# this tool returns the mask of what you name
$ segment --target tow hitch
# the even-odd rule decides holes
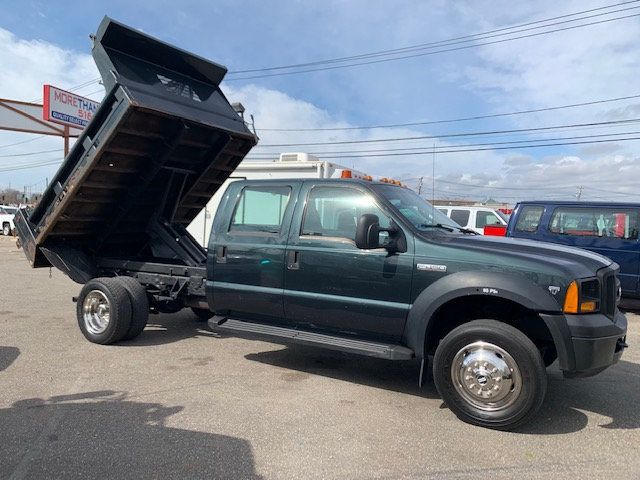
[[[623,338],[619,338],[616,343],[616,347],[615,352],[618,352],[623,350],[624,349],[629,347],[627,343],[626,345],[626,337],[621,337]]]

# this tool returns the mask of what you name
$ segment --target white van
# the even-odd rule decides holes
[[[461,226],[475,231],[480,234],[484,234],[484,227],[488,225],[493,226],[507,226],[508,220],[504,214],[492,208],[479,206],[457,206],[435,205],[435,207],[444,213],[455,222]]]

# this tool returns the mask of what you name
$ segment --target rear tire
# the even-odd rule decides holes
[[[191,307],[191,309],[194,314],[195,315],[198,322],[205,322],[207,321],[214,316],[214,313],[207,309],[203,309]]]
[[[83,334],[90,342],[105,345],[114,343],[122,339],[129,329],[131,324],[131,303],[127,291],[121,283],[111,278],[95,278],[86,283],[82,288],[78,298],[76,307],[78,324]]]
[[[120,282],[127,291],[131,304],[132,315],[131,320],[131,324],[128,331],[122,338],[122,340],[130,340],[140,335],[143,331],[147,324],[149,315],[149,303],[146,289],[134,278],[126,276],[121,276],[113,279]]]
[[[545,367],[539,351],[530,339],[518,329],[495,320],[476,320],[457,327],[442,339],[435,352],[433,372],[436,388],[449,408],[463,421],[479,426],[503,430],[512,430],[528,422],[542,405],[546,393],[547,383]]]

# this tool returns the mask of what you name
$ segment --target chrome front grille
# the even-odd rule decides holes
[[[614,271],[607,271],[602,278],[602,289],[601,293],[602,297],[601,299],[602,311],[605,315],[612,319],[614,318],[617,304],[617,300],[618,282]]]

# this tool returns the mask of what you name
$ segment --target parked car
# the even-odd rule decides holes
[[[14,217],[19,207],[0,205],[0,231],[3,235],[7,236],[13,234],[15,230],[14,221]]]
[[[522,202],[516,205],[507,228],[507,236],[555,243],[583,248],[603,255],[611,259],[620,266],[621,293],[624,298],[640,299],[640,245],[638,237],[640,204],[631,203],[579,202],[575,201],[541,202]]]
[[[503,236],[508,222],[508,217],[497,210],[488,207],[478,206],[456,206],[436,205],[434,206],[446,215],[459,225],[465,228],[473,230],[480,234],[485,234],[485,226],[496,227],[503,227],[498,230],[494,230],[489,234]]]

